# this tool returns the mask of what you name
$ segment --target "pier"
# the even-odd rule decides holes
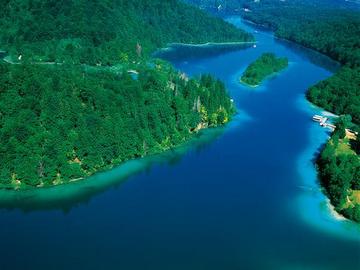
[[[330,123],[328,117],[318,115],[314,115],[312,119],[314,120],[312,121],[318,122],[320,125],[321,126],[325,128],[329,128],[332,131],[334,131],[336,127],[335,125]]]

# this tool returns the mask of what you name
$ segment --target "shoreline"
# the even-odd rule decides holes
[[[241,83],[246,86],[254,89],[258,88],[260,85],[261,84],[256,85],[252,85],[245,82],[240,78],[239,80],[240,82]]]
[[[132,177],[147,171],[156,166],[162,166],[168,164],[173,164],[179,162],[187,155],[192,155],[218,139],[225,132],[249,120],[248,114],[244,111],[238,110],[233,116],[231,121],[224,125],[216,127],[204,129],[197,133],[188,140],[176,147],[159,153],[145,156],[141,158],[132,159],[115,166],[111,170],[100,171],[82,181],[78,181],[52,186],[47,186],[40,188],[34,188],[18,190],[10,189],[0,189],[0,209],[18,209],[27,212],[46,210],[57,210],[68,211],[74,207],[87,202],[93,197],[110,189],[119,187],[127,181],[129,177]]]
[[[175,46],[194,47],[201,47],[199,48],[208,47],[214,47],[231,46],[251,44],[255,44],[259,42],[255,41],[242,41],[236,42],[236,41],[234,42],[215,42],[197,43],[171,43],[167,44],[167,48]]]
[[[257,41],[242,41],[238,42],[220,42],[194,43],[169,43],[164,47],[156,49],[153,53],[154,56],[158,53],[170,51],[175,50],[180,48],[197,49],[216,49],[214,48],[221,49],[225,49],[230,48],[228,49],[244,46],[250,46],[257,43]]]
[[[354,239],[360,239],[360,224],[346,218],[337,212],[324,192],[318,176],[318,171],[315,165],[314,161],[320,153],[321,149],[327,142],[329,138],[328,132],[318,125],[310,123],[309,134],[309,142],[307,146],[297,159],[297,169],[299,176],[300,187],[306,187],[306,189],[302,189],[294,199],[294,204],[299,214],[299,219],[310,226],[315,228],[320,231],[329,233],[341,238]],[[327,111],[317,106],[306,99],[304,95],[300,95],[297,101],[297,108],[310,117],[314,114],[326,113]]]
[[[288,67],[281,69],[283,70],[278,71],[266,76],[260,83],[260,84],[255,85],[251,85],[247,83],[242,80],[242,74],[239,80],[242,84],[249,87],[254,89],[259,87],[260,86],[268,80],[279,75],[285,71],[285,70],[289,68],[290,65],[286,66]]]
[[[317,166],[316,163],[319,159],[321,155],[322,151],[323,150],[321,150],[315,153],[315,159],[316,160],[312,161],[314,168],[316,172],[317,186],[318,190],[326,199],[326,206],[329,213],[332,218],[337,221],[342,221],[353,222],[357,224],[356,222],[345,217],[340,213],[336,211],[335,206],[331,203],[330,199],[326,194],[324,191],[324,187],[322,186],[321,181],[319,177],[319,173],[320,171]],[[339,116],[331,112],[327,111],[323,108],[313,103],[309,100],[307,98],[305,94],[305,99],[310,105],[311,106],[317,110],[319,110],[321,114],[326,116],[335,118]],[[330,137],[323,143],[319,146],[319,150],[324,148],[329,141],[331,137],[331,134]]]
[[[319,174],[320,171],[317,165],[317,162],[320,158],[322,152],[324,148],[327,144],[331,138],[333,131],[332,131],[328,137],[328,139],[320,145],[318,149],[322,149],[320,151],[316,152],[314,156],[315,156],[313,163],[315,168],[317,180],[318,180],[317,184],[318,190],[322,193],[326,200],[326,205],[329,213],[335,221],[343,221],[352,222],[358,225],[360,225],[360,223],[357,222],[344,216],[339,212],[335,209],[335,207],[331,202],[330,198],[328,196],[325,191],[325,187],[322,185],[321,180]],[[327,117],[331,119],[335,119],[339,117],[340,116],[336,114],[326,110],[323,108],[313,103],[305,97],[305,99],[311,107],[312,108],[318,111],[319,114]]]
[[[32,186],[28,185],[21,187],[21,184],[16,186],[15,184],[0,186],[0,192],[12,192],[19,193],[29,191],[44,190],[48,190],[59,187],[69,186],[73,184],[86,182],[90,178],[96,177],[100,174],[106,173],[126,165],[128,163],[132,162],[141,161],[145,159],[150,159],[160,155],[165,155],[169,152],[175,152],[179,150],[177,149],[185,148],[196,142],[200,141],[209,135],[204,133],[212,133],[225,128],[232,120],[232,119],[226,123],[222,125],[216,126],[208,126],[200,128],[194,132],[192,132],[188,139],[183,140],[182,142],[178,144],[160,151],[152,153],[139,157],[133,158],[101,168],[98,170],[85,176],[73,179],[70,179],[66,182],[61,182],[56,184],[50,185],[42,185]],[[238,114],[236,111],[232,117],[234,117]]]
[[[329,198],[327,197],[326,196],[327,200],[327,207],[331,215],[335,220],[340,221],[348,221],[353,222],[353,221],[345,217],[336,211],[334,206],[331,203]]]

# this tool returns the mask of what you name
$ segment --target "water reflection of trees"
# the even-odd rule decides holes
[[[253,45],[249,43],[245,44],[233,44],[215,45],[211,45],[197,46],[191,45],[173,44],[168,48],[157,51],[154,55],[155,57],[162,58],[169,61],[175,61],[179,59],[185,60],[206,58],[209,57],[213,57],[229,52],[229,53],[235,51],[249,48]]]
[[[279,43],[283,46],[291,50],[297,55],[307,60],[308,60],[315,65],[319,66],[329,71],[334,73],[335,72],[340,68],[340,64],[328,57],[320,53],[302,46],[293,42],[288,41],[286,40],[278,39],[278,43]]]
[[[105,192],[111,188],[120,188],[123,183],[140,173],[147,175],[151,173],[154,168],[158,166],[167,166],[172,167],[178,165],[189,150],[199,153],[208,147],[224,132],[224,128],[216,128],[199,133],[191,142],[179,147],[157,155],[146,157],[142,159],[132,160],[110,171],[98,174],[85,180],[55,187],[37,189],[25,191],[4,190],[0,190],[0,208],[10,210],[20,210],[26,213],[35,211],[60,210],[67,213],[77,206],[89,204],[93,197],[97,196]]]

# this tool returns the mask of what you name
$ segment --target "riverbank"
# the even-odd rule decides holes
[[[280,75],[287,70],[286,69],[286,68],[282,70],[277,72],[272,73],[272,74],[265,77],[261,84],[253,85],[249,84],[245,82],[241,79],[242,75],[243,74],[236,76],[239,78],[240,76],[240,79],[237,79],[241,84],[247,87],[254,89],[260,88],[261,86],[269,80],[276,77]]]
[[[75,179],[71,182],[58,185],[18,190],[10,189],[0,189],[0,209],[19,209],[25,212],[41,211],[48,210],[60,210],[67,212],[78,205],[90,201],[93,197],[102,193],[112,188],[117,188],[126,182],[128,178],[143,173],[151,171],[153,167],[170,166],[174,166],[181,161],[184,156],[189,155],[195,152],[200,152],[220,138],[224,133],[243,125],[243,123],[250,121],[249,117],[245,111],[240,111],[235,114],[230,122],[222,126],[203,129],[196,133],[187,141],[174,148],[168,149],[162,152],[149,155],[140,158],[129,160],[106,170],[99,172],[84,179]]]
[[[251,88],[255,88],[254,89],[259,87],[260,85],[261,84],[256,85],[252,85],[245,82],[240,78],[239,80],[240,82],[241,83],[246,86]]]
[[[257,44],[257,41],[250,41],[248,42],[217,42],[219,43],[214,42],[200,43],[196,44],[190,43],[170,43],[169,42],[168,47],[177,46],[194,47],[198,48],[217,47],[238,46],[237,45]]]
[[[137,161],[144,159],[152,159],[157,156],[164,154],[165,155],[169,152],[175,152],[181,153],[181,149],[187,148],[191,145],[199,142],[203,139],[208,139],[211,134],[210,130],[214,130],[214,134],[218,134],[216,130],[224,127],[227,123],[217,126],[209,126],[204,124],[200,124],[196,127],[192,133],[189,138],[185,139],[179,144],[168,147],[163,147],[157,151],[154,151],[150,154],[144,155],[139,158],[135,158],[122,161],[119,163],[114,163],[108,166],[102,168],[84,177],[82,177],[71,179],[65,182],[60,179],[54,179],[52,185],[46,185],[42,184],[34,186],[24,185],[23,181],[17,180],[13,180],[11,184],[7,185],[0,184],[0,190],[4,190],[6,192],[10,191],[14,191],[18,193],[23,191],[36,190],[44,189],[51,192],[52,188],[55,188],[59,186],[67,186],[81,182],[86,182],[90,178],[96,177],[96,175],[100,174],[104,174],[105,172],[113,170],[115,168],[123,166],[127,167],[127,164],[137,163]]]
[[[272,74],[265,77],[261,84],[253,85],[247,83],[242,80],[241,78],[242,74],[240,77],[239,82],[245,86],[250,87],[248,88],[253,88],[255,89],[260,87],[267,81],[271,79],[277,77],[275,76],[281,75],[281,73],[285,72],[285,68],[284,70],[280,70],[282,71],[272,73]]]
[[[181,160],[186,155],[191,154],[191,152],[201,152],[207,145],[211,144],[224,134],[228,130],[230,130],[246,121],[250,120],[245,112],[239,112],[239,114],[235,114],[232,121],[226,125],[219,127],[203,129],[190,138],[189,140],[178,146],[159,153],[145,156],[140,158],[129,160],[123,163],[105,171],[101,171],[81,181],[80,180],[54,186],[46,186],[39,188],[33,188],[20,190],[8,189],[10,190],[0,189],[0,209],[20,209],[25,212],[32,211],[59,209],[67,212],[77,205],[88,201],[93,197],[102,193],[108,190],[112,187],[117,187],[123,183],[130,177],[138,174],[142,172],[150,171],[155,166],[171,165],[173,166]]]
[[[300,46],[307,49],[307,50],[311,50],[319,54],[321,54],[319,51],[309,47],[302,44],[296,43],[297,42],[289,39],[285,39],[277,36],[275,36],[275,38],[281,41],[285,41],[289,43],[299,44],[297,45]],[[318,163],[321,158],[321,156],[322,152],[318,152],[317,155],[313,161],[313,163],[317,170],[317,174],[319,178],[320,177],[321,171],[320,172],[321,168],[315,164]],[[248,20],[244,20],[246,24],[247,23],[253,25],[257,27],[263,28],[265,27],[266,29],[266,26],[257,24],[254,22]],[[323,180],[321,181],[319,181],[319,187],[321,187],[321,191],[325,191],[325,188]],[[329,140],[328,140],[323,143],[323,147],[329,143]],[[330,210],[332,211],[336,211],[336,207],[334,207]],[[306,97],[310,102],[308,94],[306,95]],[[342,214],[338,212],[337,212],[339,216],[342,216]],[[338,61],[337,64],[339,64]],[[316,81],[315,84],[317,83]]]
[[[318,125],[318,123],[312,122],[309,132],[309,143],[307,147],[300,156],[297,162],[297,169],[300,176],[301,186],[299,186],[303,191],[294,201],[293,207],[297,208],[302,220],[320,231],[326,231],[339,237],[345,237],[352,240],[360,240],[360,225],[344,217],[335,210],[329,199],[325,194],[319,179],[317,169],[315,162],[318,158],[327,142],[330,138],[331,134],[328,130]],[[308,101],[304,96],[299,96],[296,103],[298,108],[305,113],[309,119],[315,114],[326,115],[333,115]]]

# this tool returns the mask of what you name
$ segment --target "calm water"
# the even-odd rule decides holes
[[[190,75],[212,73],[225,82],[240,111],[232,123],[223,130],[210,131],[191,145],[156,157],[130,162],[124,166],[107,173],[96,176],[87,182],[35,193],[13,194],[0,192],[0,240],[0,270],[12,269],[118,269],[135,270],[265,269],[335,269],[360,269],[360,228],[350,222],[335,220],[327,208],[326,199],[318,189],[315,171],[311,161],[328,134],[311,121],[311,116],[320,110],[305,102],[304,93],[310,85],[331,75],[337,66],[328,59],[289,43],[275,40],[271,33],[259,30],[255,35],[259,41],[256,48],[240,49],[236,51],[184,56],[168,55],[175,66]],[[267,51],[289,57],[290,65],[287,70],[269,80],[256,91],[238,84],[238,78],[247,65],[262,53]],[[245,25],[235,17],[232,22],[254,31],[249,25]],[[8,203],[11,196],[17,198]]]

